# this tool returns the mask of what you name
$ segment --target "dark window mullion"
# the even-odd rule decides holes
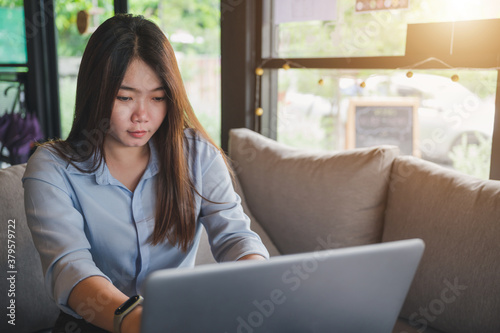
[[[493,133],[492,144],[492,148],[490,170],[490,179],[500,180],[500,69],[497,73],[497,86],[496,90],[495,113],[495,120]]]
[[[128,0],[114,0],[114,8],[115,14],[122,13],[128,13],[129,9],[128,6]]]
[[[24,0],[26,36],[28,59],[28,68],[26,94],[26,101],[28,111],[36,113],[38,117],[43,131],[46,138],[56,138],[60,136],[59,96],[58,75],[56,43],[55,37],[54,4],[53,0]]]

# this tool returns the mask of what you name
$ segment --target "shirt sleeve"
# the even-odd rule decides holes
[[[111,281],[101,270],[96,267],[89,250],[90,246],[84,231],[85,227],[84,218],[75,206],[65,178],[65,169],[52,158],[48,152],[33,155],[29,162],[23,180],[26,217],[33,240],[41,259],[46,288],[49,294],[63,311],[76,317],[81,318],[77,313],[70,308],[67,303],[71,291],[80,281],[91,276],[101,276]]]
[[[216,151],[215,156],[200,156],[209,161],[202,170],[202,190],[201,215],[200,220],[207,231],[211,248],[215,259],[220,262],[237,260],[244,256],[251,254],[258,254],[269,259],[269,254],[258,235],[250,229],[250,220],[243,210],[240,198],[234,190],[231,177],[224,160],[220,152]]]

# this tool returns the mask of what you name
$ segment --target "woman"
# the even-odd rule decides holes
[[[234,193],[224,154],[217,149],[196,118],[187,98],[172,48],[164,35],[156,25],[141,17],[118,15],[103,23],[92,35],[83,56],[78,77],[74,124],[67,139],[49,143],[39,147],[28,163],[24,179],[26,213],[29,226],[42,261],[47,289],[62,310],[54,332],[64,332],[69,326],[82,332],[98,332],[104,330],[118,332],[139,332],[141,311],[137,295],[147,275],[156,269],[193,266],[202,226],[206,228],[216,261],[268,258],[268,254],[259,237],[249,229],[249,220],[242,210],[239,197]],[[115,310],[124,303],[128,314],[114,315]]]

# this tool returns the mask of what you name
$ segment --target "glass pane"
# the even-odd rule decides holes
[[[0,0],[0,64],[5,65],[12,65],[12,67],[0,67],[0,117],[5,117],[6,113],[24,114],[25,110],[25,97],[26,67],[17,65],[23,65],[27,63],[26,33],[25,32],[23,0]],[[9,132],[9,126],[0,129],[0,168],[5,168],[11,165],[12,161],[9,150],[6,146],[5,139],[2,143],[2,136]]]
[[[10,144],[7,143],[8,139],[6,136],[12,135],[10,123],[8,119],[8,113],[24,115],[26,111],[25,98],[25,88],[27,68],[23,67],[10,68],[6,67],[2,67],[0,70],[0,123],[3,125],[0,125],[0,169],[8,167],[13,163],[21,163],[18,159],[13,160],[8,147],[11,145],[16,146],[15,142],[10,140]]]
[[[497,70],[432,70],[411,72],[394,70],[381,71],[365,70],[319,70],[291,69],[278,71],[278,141],[297,147],[312,149],[334,150],[382,144],[398,145],[404,154],[412,154],[427,160],[485,179],[489,176],[492,136],[494,119]]]
[[[24,22],[24,14],[23,1],[8,1],[2,0],[0,3],[0,63],[5,64],[27,64],[27,59],[26,36]]]
[[[409,0],[408,8],[385,10],[374,10],[364,11],[355,10],[360,3],[377,8],[384,8],[386,1],[376,0],[337,0],[337,20],[325,21],[318,20],[287,22],[274,26],[275,32],[273,56],[284,58],[319,57],[351,57],[374,56],[389,56],[404,55],[407,24],[500,18],[500,2],[496,0],[480,0],[476,1],[456,0]],[[299,6],[305,1],[293,1],[288,6]],[[291,11],[301,13],[300,7]],[[289,2],[285,0],[274,0],[274,3],[279,2]],[[299,15],[294,18],[301,19]]]
[[[157,0],[153,1],[129,0],[129,12],[136,14],[141,14],[158,24],[168,37],[175,51],[182,77],[192,106],[199,120],[216,143],[220,145],[220,128],[221,124],[220,101],[220,0]]]
[[[57,46],[58,60],[61,126],[61,138],[66,138],[70,131],[73,119],[75,105],[77,76],[81,59],[91,33],[96,27],[114,14],[113,0],[95,0],[91,1],[83,0],[56,0],[55,4],[57,36]],[[84,11],[89,15],[83,21],[87,22],[87,29],[83,34],[79,32],[77,24],[79,12]],[[82,13],[79,15],[86,15]]]

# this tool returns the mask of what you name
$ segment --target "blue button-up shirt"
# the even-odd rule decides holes
[[[213,256],[219,262],[236,260],[248,254],[259,254],[265,257],[269,256],[258,235],[250,230],[248,217],[243,213],[239,196],[235,193],[230,176],[220,152],[205,140],[186,131],[189,148],[189,167],[195,188],[203,197],[195,194],[196,224],[196,235],[192,246],[185,252],[167,242],[154,246],[149,241],[154,228],[156,199],[155,182],[158,171],[158,157],[154,145],[150,142],[151,153],[148,166],[133,193],[112,176],[104,161],[96,172],[83,173],[47,148],[38,148],[29,161],[23,179],[27,220],[36,247],[40,255],[45,276],[46,288],[63,311],[79,317],[66,303],[73,287],[85,278],[92,276],[104,276],[126,295],[140,294],[143,283],[148,274],[159,269],[194,266],[195,258],[203,225],[207,231]],[[89,167],[89,161],[78,164],[84,169]]]

